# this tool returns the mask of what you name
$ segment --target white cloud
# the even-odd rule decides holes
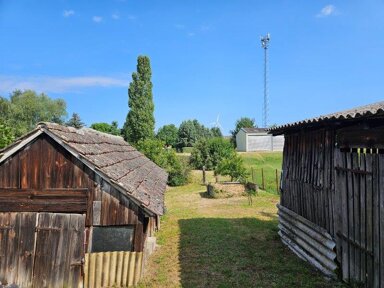
[[[99,23],[104,19],[100,16],[93,16],[92,19],[94,22]]]
[[[72,10],[64,10],[63,13],[64,18],[65,17],[69,17],[74,15],[76,13]]]
[[[69,77],[36,76],[32,77],[23,77],[0,75],[0,93],[9,93],[17,89],[31,89],[40,92],[51,92],[58,93],[70,91],[74,92],[81,88],[100,87],[126,87],[130,84],[128,78],[117,77],[95,76]]]
[[[315,16],[320,17],[327,17],[332,15],[336,15],[337,13],[336,8],[335,6],[330,4],[331,5],[327,5],[321,9],[321,11]]]
[[[118,13],[113,13],[111,17],[115,20],[121,19],[120,18],[120,17]]]

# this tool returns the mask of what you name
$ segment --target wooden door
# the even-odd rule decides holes
[[[85,215],[75,214],[67,214],[39,213],[38,222],[36,229],[36,245],[34,266],[33,273],[33,287],[39,288],[46,287],[80,287],[83,280],[82,277],[82,260],[84,256],[83,245],[84,241],[85,219]]]
[[[337,249],[338,259],[341,264],[341,269],[343,280],[350,283],[355,282],[364,284],[367,287],[384,287],[384,155],[378,149],[374,149],[354,148],[356,149],[336,149],[335,162],[335,186],[338,203],[337,204],[339,214],[337,232],[338,241]]]
[[[37,213],[0,213],[0,282],[3,284],[12,284],[16,283],[21,287],[30,287],[32,283],[32,274],[34,257],[35,229]]]

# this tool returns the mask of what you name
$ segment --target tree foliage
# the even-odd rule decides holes
[[[165,145],[169,146],[176,147],[176,146],[178,142],[178,128],[173,124],[168,124],[170,125],[165,125],[160,128],[157,133],[156,138],[157,138],[165,143]]]
[[[238,181],[245,181],[248,174],[243,162],[243,160],[240,156],[235,153],[233,153],[230,157],[226,158],[223,159],[217,166],[215,170],[216,174],[225,176],[229,176],[231,177],[231,181],[237,180]]]
[[[0,149],[5,147],[12,143],[14,139],[14,136],[12,132],[12,129],[9,127],[0,119]]]
[[[91,124],[90,128],[91,128],[98,131],[118,136],[121,135],[121,131],[118,127],[118,122],[116,121],[112,121],[112,123],[110,124],[104,122],[96,123]]]
[[[79,114],[77,113],[73,113],[71,117],[66,123],[67,126],[73,127],[77,129],[79,129],[85,126],[85,125],[82,121]]]
[[[183,121],[180,125],[178,134],[179,138],[179,145],[182,147],[191,147],[199,140],[205,138],[210,138],[212,137],[212,133],[210,129],[201,124],[200,124],[198,120],[194,119],[195,120],[189,120]]]
[[[223,137],[223,135],[220,128],[218,127],[212,127],[210,130],[212,137]]]
[[[240,129],[243,128],[252,128],[257,127],[257,126],[254,119],[247,117],[242,117],[236,121],[235,128],[234,130],[230,131],[232,136],[231,137],[231,141],[234,146],[235,148],[236,146],[236,136]]]
[[[137,149],[143,153],[143,154],[168,172],[168,185],[173,186],[178,186],[186,184],[188,181],[190,169],[187,164],[177,157],[176,153],[171,149],[164,148],[165,144],[164,142],[158,139],[146,139],[140,140],[137,144]]]
[[[155,121],[154,116],[154,106],[152,92],[152,90],[150,59],[146,56],[139,56],[137,63],[137,72],[132,73],[132,81],[129,86],[128,92],[129,98],[128,104],[130,109],[127,115],[126,121],[123,128],[123,132],[125,140],[133,144],[137,143],[141,140],[148,138],[152,138],[154,134]]]
[[[231,157],[232,155],[236,153],[231,143],[223,138],[215,138],[205,139],[203,138],[196,143],[192,151],[190,158],[190,162],[192,166],[196,169],[202,169],[204,165],[207,170],[214,170],[216,167],[223,159]]]
[[[44,94],[38,94],[31,90],[19,91],[21,90],[15,90],[10,96],[9,100],[6,98],[0,97],[0,118],[6,126],[11,127],[13,134],[18,137],[35,128],[36,124],[40,122],[53,122],[61,124],[63,123],[67,114],[65,101],[61,99],[52,99]]]

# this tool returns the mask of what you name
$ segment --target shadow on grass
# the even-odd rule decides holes
[[[253,218],[236,218],[232,219],[214,218],[196,218],[178,220],[180,231],[179,258],[181,270],[181,287],[335,287],[335,283],[326,281],[322,275],[300,260],[282,244],[277,233],[277,220],[263,221]]]

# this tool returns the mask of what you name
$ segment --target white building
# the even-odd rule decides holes
[[[241,128],[237,134],[236,137],[237,151],[243,152],[262,151],[283,151],[284,143],[284,135],[274,136],[268,133],[266,128]]]

